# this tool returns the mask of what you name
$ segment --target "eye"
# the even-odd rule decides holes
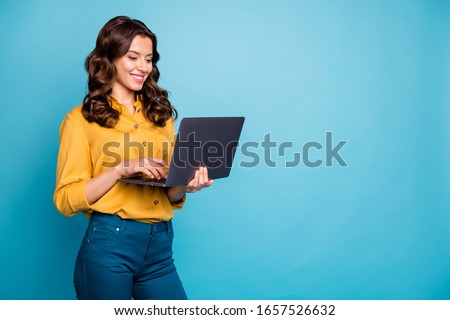
[[[147,63],[152,63],[152,59],[147,59]]]
[[[137,58],[133,56],[129,56],[128,58],[133,61],[136,60],[137,60]]]

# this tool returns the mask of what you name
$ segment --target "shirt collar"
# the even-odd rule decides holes
[[[111,95],[109,98],[112,107],[119,111],[124,110],[122,109],[127,109],[127,107],[120,103],[115,97]],[[142,98],[139,96],[137,96],[137,98],[135,102],[133,104],[136,109],[137,110],[141,108],[142,108]]]

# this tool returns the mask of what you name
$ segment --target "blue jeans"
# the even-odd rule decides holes
[[[180,300],[187,299],[187,297],[175,267],[172,255],[173,230],[171,222],[166,222],[151,224],[122,219],[116,215],[94,213],[90,221],[75,263],[74,282],[75,288],[78,299],[105,299],[109,300],[150,299]]]

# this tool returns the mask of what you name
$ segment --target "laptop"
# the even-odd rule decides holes
[[[228,177],[230,173],[232,164],[244,122],[245,117],[189,117],[181,120],[167,177],[167,179],[156,180],[142,175],[118,179],[122,182],[162,187],[168,187],[188,184],[194,176],[196,170],[201,166],[208,167],[208,175],[210,179],[218,179]]]

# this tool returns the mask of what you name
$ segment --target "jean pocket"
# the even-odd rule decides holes
[[[102,223],[97,221],[93,221],[89,227],[88,236],[88,242],[107,242],[112,240],[115,239],[120,232],[121,228],[117,225],[111,225]]]

